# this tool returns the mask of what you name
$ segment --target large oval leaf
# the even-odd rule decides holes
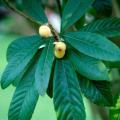
[[[108,70],[102,61],[95,59],[91,57],[85,55],[81,53],[82,54],[78,55],[74,52],[71,52],[70,56],[70,60],[71,60],[77,72],[86,77],[92,80],[109,80]]]
[[[79,82],[82,93],[86,96],[89,100],[98,105],[107,106],[113,106],[114,104],[112,93],[110,86],[110,82],[104,81],[92,81],[82,77],[82,79],[79,75],[78,79],[79,77]]]
[[[50,37],[48,44],[44,49],[42,52],[41,56],[40,56],[36,71],[35,76],[35,84],[38,91],[40,95],[44,95],[48,87],[48,85],[49,81],[52,68],[53,61],[54,59],[53,45],[53,41]]]
[[[35,108],[39,95],[36,89],[35,88],[34,84],[35,78],[35,73],[36,65],[35,63],[31,63],[33,64],[29,67],[28,71],[27,71],[22,79],[16,89],[10,105],[8,116],[8,119],[11,120],[30,120],[32,116],[32,114]]]
[[[3,73],[1,80],[1,84],[2,88],[5,88],[9,86],[15,79],[19,78],[19,76],[24,70],[30,62],[33,57],[37,51],[40,45],[44,43],[43,42],[40,37],[36,36],[31,36],[33,37],[27,37],[21,38],[15,41],[11,44],[12,47],[12,45],[16,47],[17,47],[18,43],[20,47],[20,45],[22,45],[22,49],[17,51],[10,51],[16,54],[13,54],[13,56],[8,56],[8,60],[9,58],[10,60],[7,66],[6,67],[5,71]]]
[[[68,42],[74,48],[83,53],[87,55],[95,58],[98,59],[109,61],[120,61],[120,51],[119,47],[118,47],[113,43],[106,38],[100,35],[94,33],[84,32],[72,32],[64,34],[64,40]]]
[[[61,31],[63,31],[69,27],[73,24],[79,19],[81,18],[79,17],[82,17],[90,7],[94,0],[86,0],[88,1],[84,0],[68,0],[68,1],[63,11],[63,14],[61,24]]]
[[[82,31],[89,32],[101,34],[107,37],[115,37],[120,36],[120,19],[118,18],[111,18],[107,19],[104,19],[95,21],[87,25],[81,29],[79,30]]]
[[[53,96],[54,104],[58,120],[85,120],[85,112],[82,98],[78,81],[76,75],[75,71],[74,71],[72,66],[70,62],[66,60],[57,60],[56,62],[54,75]]]

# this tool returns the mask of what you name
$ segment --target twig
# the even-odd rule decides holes
[[[39,24],[37,25],[41,25],[41,23],[32,19],[32,18],[26,15],[22,12],[15,8],[14,5],[13,5],[8,1],[10,0],[4,0],[5,4],[12,10],[22,16],[34,23]]]
[[[14,11],[15,12],[19,14],[32,22],[37,24],[40,25],[41,25],[40,22],[38,22],[34,20],[30,17],[26,15],[14,7],[9,1],[10,0],[4,0],[4,1],[8,7]],[[56,41],[60,41],[60,38],[57,32],[49,22],[48,25],[50,28],[54,37],[55,42]]]
[[[54,39],[56,42],[60,41],[60,38],[57,32],[49,22],[48,25],[49,26],[54,37]]]

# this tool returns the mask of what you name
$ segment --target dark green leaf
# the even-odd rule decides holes
[[[32,114],[34,111],[39,95],[36,89],[35,88],[34,84],[35,78],[35,73],[36,65],[37,64],[33,63],[32,64],[20,82],[16,89],[11,103],[8,115],[8,119],[11,120],[30,120],[32,116]]]
[[[97,16],[102,16],[100,17],[104,16],[107,17],[108,16],[109,17],[111,15],[112,11],[112,0],[95,0],[92,6],[97,10]]]
[[[73,48],[77,49],[78,51],[83,53],[87,55],[95,58],[98,59],[109,61],[120,61],[120,51],[119,47],[118,47],[113,43],[106,38],[100,35],[94,33],[84,32],[72,32],[64,34],[64,40],[66,41],[73,46]]]
[[[30,37],[27,37],[21,38],[13,42],[11,45],[12,46],[16,47],[16,49],[17,51],[12,51],[10,52],[14,52],[10,54],[10,57],[8,53],[8,56],[9,62],[2,76],[1,80],[1,84],[2,88],[5,88],[9,86],[14,80],[19,78],[21,73],[22,73],[27,66],[30,62],[33,57],[37,51],[40,45],[44,43],[43,42],[39,36],[34,36]],[[17,46],[22,46],[21,47],[21,49],[19,49],[20,47],[18,47],[18,50],[17,50]],[[12,55],[14,56],[11,56]]]
[[[120,70],[120,62],[105,62],[106,66],[111,69],[112,68],[119,68]]]
[[[53,39],[52,41],[50,37],[48,45],[46,46],[42,52],[41,56],[40,56],[36,71],[35,76],[35,84],[38,91],[40,95],[44,95],[48,87],[50,76],[52,68],[53,60],[54,60],[53,43]]]
[[[81,53],[82,54],[78,55],[74,52],[71,52],[70,56],[70,60],[71,60],[74,66],[77,71],[77,72],[86,77],[92,80],[109,80],[108,70],[107,69],[103,62],[99,60],[93,58],[85,55]]]
[[[23,11],[24,13],[32,18],[36,21],[40,23],[41,24],[49,22],[48,21],[43,9],[41,4],[41,0],[23,0],[23,5],[22,3]]]
[[[107,8],[106,7],[109,9],[111,9],[112,5],[112,0],[95,0],[93,4],[93,8],[94,7],[99,11],[105,11],[103,10]]]
[[[109,119],[112,120],[120,120],[120,108],[114,109],[111,108],[109,114]]]
[[[12,42],[9,46],[7,50],[7,59],[8,63],[13,57],[14,59],[14,55],[15,57],[17,53],[18,54],[19,52],[23,53],[22,52],[24,53],[26,50],[27,49],[33,45],[31,44],[36,44],[36,46],[38,42],[39,43],[44,44],[44,41],[40,38],[42,37],[35,35],[37,36],[32,36],[20,38]]]
[[[83,16],[90,7],[94,0],[86,0],[88,1],[84,0],[68,0],[68,1],[63,11],[63,14],[61,24],[62,22],[61,27],[61,31],[63,31],[69,27],[73,24],[79,19]]]
[[[56,63],[54,75],[53,95],[54,104],[56,113],[57,115],[57,119],[60,120],[85,120],[85,113],[84,106],[81,94],[79,85],[75,71],[74,71],[72,66],[70,62],[66,60],[57,60]]]
[[[98,20],[87,25],[81,29],[80,30],[80,31],[84,31],[88,32],[97,33],[107,37],[115,37],[120,36],[120,19],[118,18],[110,18],[108,19]]]
[[[82,92],[89,100],[98,105],[107,106],[112,106],[114,102],[113,103],[113,99],[112,92],[110,87],[110,83],[105,81],[98,81],[100,82],[96,81],[91,81],[85,78],[83,78],[79,76],[78,79],[79,77],[79,82],[81,89]]]
[[[53,62],[52,71],[50,77],[49,83],[47,91],[47,95],[51,98],[53,98],[53,83],[54,75],[55,63],[55,59]]]
[[[114,107],[111,107],[110,112],[110,120],[120,120],[120,96],[118,96],[116,104]]]
[[[25,71],[22,71],[20,75],[18,76],[20,76],[19,79],[15,79],[12,83],[12,85],[16,87],[18,85],[24,74],[29,68],[30,66],[33,62],[33,61],[38,59],[41,54],[42,50],[43,49],[39,49],[34,56],[27,66],[24,70]]]

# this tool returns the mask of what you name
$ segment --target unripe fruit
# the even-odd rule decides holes
[[[59,58],[59,59],[64,57],[66,49],[66,46],[64,42],[56,42],[55,47],[55,52],[54,53],[57,58]]]
[[[43,25],[39,27],[39,33],[41,37],[46,37],[46,38],[50,36],[51,34],[51,30],[47,25]]]

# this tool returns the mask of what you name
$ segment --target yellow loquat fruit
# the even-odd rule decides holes
[[[43,25],[39,27],[39,33],[41,37],[45,37],[46,38],[50,36],[51,34],[51,30],[47,25]]]
[[[63,42],[56,42],[55,46],[55,50],[54,53],[57,59],[58,57],[59,59],[64,57],[66,49],[66,44]]]

